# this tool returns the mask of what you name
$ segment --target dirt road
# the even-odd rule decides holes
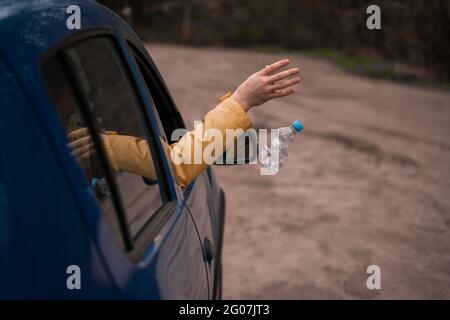
[[[217,103],[218,98],[261,67],[277,59],[287,57],[301,69],[303,83],[294,96],[271,102],[250,112],[256,128],[274,128],[287,125],[294,119],[300,119],[305,127],[304,133],[291,146],[286,166],[275,176],[260,176],[257,165],[216,167],[215,171],[227,196],[227,218],[224,253],[224,298],[320,299],[325,298],[347,299],[362,298],[450,298],[450,93],[372,80],[351,75],[324,61],[299,55],[265,54],[239,50],[199,49],[172,46],[150,45],[149,50],[163,75],[189,127]],[[381,290],[368,290],[366,286],[366,267],[374,264],[381,268]]]

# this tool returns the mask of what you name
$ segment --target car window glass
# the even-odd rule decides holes
[[[105,218],[111,227],[120,244],[123,246],[123,241],[117,217],[117,213],[111,198],[109,185],[106,182],[104,170],[100,163],[97,152],[92,144],[91,137],[89,131],[84,123],[75,94],[72,87],[61,59],[55,57],[50,62],[45,65],[43,74],[46,82],[49,94],[55,105],[57,113],[65,128],[70,142],[68,146],[74,157],[82,168],[87,178],[91,183],[88,187],[92,187],[92,183],[97,181],[97,185],[102,185],[102,187],[90,188],[95,194],[102,212]],[[77,142],[69,136],[81,128],[90,141],[86,144],[88,149],[83,152],[78,148],[78,154],[72,151],[74,149],[69,145]],[[95,174],[97,180],[93,180]]]

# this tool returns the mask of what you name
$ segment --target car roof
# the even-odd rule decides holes
[[[29,0],[25,1],[9,0],[0,0],[0,52],[9,63],[14,66],[13,69],[18,73],[30,71],[38,64],[38,60],[51,48],[67,37],[91,30],[108,28],[120,33],[126,33],[130,38],[139,39],[136,35],[120,17],[102,5],[92,0],[79,0],[75,2],[80,8],[81,14],[81,30],[68,30],[66,22],[70,15],[66,11],[69,6],[74,4],[73,0]]]

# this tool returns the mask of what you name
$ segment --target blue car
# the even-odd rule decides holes
[[[124,21],[102,5],[90,0],[30,0],[26,1],[0,0],[0,295],[0,299],[215,299],[221,297],[221,255],[224,221],[224,196],[210,168],[183,189],[177,184],[164,144],[169,143],[172,132],[185,126],[162,78],[144,45]],[[152,180],[128,172],[114,170],[108,160],[102,138],[105,134],[120,134],[138,137],[147,140],[157,178]],[[70,22],[74,4],[79,8],[80,28]],[[73,147],[81,133],[89,148],[80,150]]]

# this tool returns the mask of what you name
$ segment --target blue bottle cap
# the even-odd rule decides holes
[[[298,133],[302,131],[304,127],[303,126],[299,120],[295,120],[292,124],[292,128],[297,132],[295,133]]]

